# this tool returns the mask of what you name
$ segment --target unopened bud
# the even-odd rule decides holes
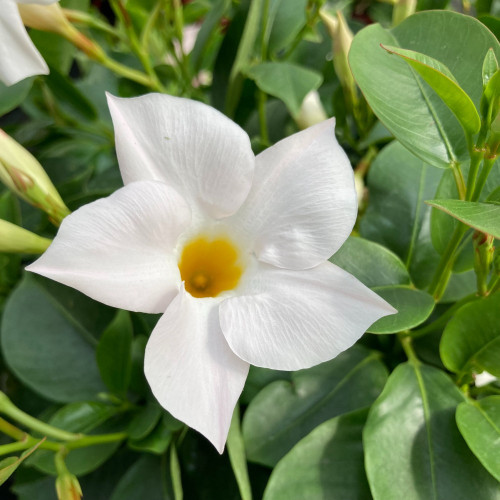
[[[403,20],[415,13],[417,4],[417,0],[400,0],[395,3],[393,10],[393,26],[400,24]]]
[[[302,130],[328,119],[326,113],[322,105],[318,92],[313,90],[306,95],[302,103],[299,113],[295,119],[297,124]]]
[[[487,295],[487,287],[486,283],[489,275],[494,256],[494,248],[493,244],[494,240],[493,236],[476,230],[473,235],[474,257],[474,267],[477,279],[478,289],[479,295]]]
[[[5,185],[19,196],[35,206],[45,211],[56,223],[60,223],[65,216],[69,214],[69,210],[65,205],[56,189],[40,164],[30,153],[13,139],[0,128],[0,179]]]
[[[51,243],[51,240],[37,235],[23,228],[4,220],[0,220],[0,252],[11,253],[42,254],[48,247]]]
[[[355,81],[348,62],[348,55],[353,39],[353,34],[347,24],[341,11],[337,11],[336,18],[324,11],[320,11],[320,15],[332,39],[334,68],[346,95],[350,98],[352,104],[356,103],[357,99],[357,94]]]
[[[105,56],[103,50],[97,45],[76,29],[68,20],[63,11],[58,3],[48,5],[30,4],[18,4],[19,11],[24,24],[29,27],[40,30],[56,33],[65,38],[87,55],[95,60],[101,61]]]
[[[56,488],[58,500],[80,500],[83,496],[81,488],[76,476],[69,473],[65,473],[58,476],[56,480]]]

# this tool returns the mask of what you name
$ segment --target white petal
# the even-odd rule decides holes
[[[346,155],[335,139],[334,120],[328,120],[289,137],[257,155],[254,180],[251,192],[239,212],[228,221],[249,241],[255,241],[254,251],[260,261],[290,269],[303,269],[312,267],[327,259],[339,249],[350,233],[356,219],[357,205],[352,168]]]
[[[47,5],[55,3],[59,1],[60,0],[15,0],[18,2],[16,3],[25,4],[32,4]]]
[[[221,454],[223,451],[234,409],[243,388],[248,372],[249,365],[237,357],[230,349],[220,329],[218,313],[219,300],[209,298],[197,299],[188,294],[182,287],[177,297],[173,300],[153,331],[146,348],[145,359],[145,373],[153,393],[161,405],[175,417],[201,433],[210,440]]]
[[[473,374],[476,387],[482,387],[487,385],[499,379],[486,371],[482,371],[484,372],[482,372],[478,374]]]
[[[222,330],[231,348],[241,359],[258,366],[281,370],[296,370],[310,367],[333,358],[354,344],[372,323],[382,317],[396,312],[391,306],[351,275],[328,261],[312,269],[300,271],[291,271],[262,265],[241,292],[242,296],[227,299],[220,305],[220,317]]]
[[[16,2],[12,0],[3,0],[0,9],[0,80],[7,85],[12,85],[30,76],[42,74],[48,74],[49,70],[45,62],[28,35],[21,19]]]
[[[117,98],[108,94],[108,103],[115,128],[116,148],[122,176],[125,183],[140,180],[161,180],[177,189],[187,200],[213,217],[218,218],[232,214],[241,206],[250,189],[255,161],[247,134],[238,126],[219,112],[204,104],[186,99],[157,94],[128,99]]]
[[[111,306],[128,310],[152,313],[163,312],[177,292],[180,285],[180,275],[173,252],[177,237],[190,222],[190,212],[188,206],[177,192],[163,183],[149,181],[133,183],[117,191],[109,197],[84,206],[65,218],[54,241],[46,252],[27,269],[72,287],[99,301]]]

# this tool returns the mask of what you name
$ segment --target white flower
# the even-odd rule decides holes
[[[474,374],[474,378],[476,387],[482,387],[487,385],[498,380],[499,379],[486,371],[484,371],[478,374]]]
[[[64,220],[54,241],[45,254],[28,269],[75,288],[108,305],[129,310],[163,314],[148,341],[144,369],[153,393],[161,404],[176,417],[202,433],[222,452],[230,423],[232,412],[244,385],[250,363],[262,367],[285,370],[303,369],[331,359],[352,345],[376,319],[396,311],[347,272],[326,261],[344,243],[356,220],[356,197],[352,171],[348,159],[336,141],[332,119],[287,138],[254,158],[247,133],[219,112],[199,102],[157,94],[137,98],[122,99],[109,96],[108,100],[115,128],[118,159],[125,186],[109,197],[82,207]]]
[[[54,3],[59,0],[0,0],[0,81],[7,85],[12,85],[30,76],[49,73],[47,65],[31,40],[25,28],[19,11],[18,4],[35,4],[48,5]]]

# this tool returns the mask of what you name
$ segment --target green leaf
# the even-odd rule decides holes
[[[30,91],[33,84],[34,78],[32,77],[23,80],[16,84],[11,86],[7,86],[0,82],[0,116],[1,116],[11,111],[20,105],[24,100]]]
[[[359,346],[355,346],[331,361],[306,370],[291,373],[291,381],[276,381],[267,386],[253,399],[248,407],[243,420],[243,433],[248,460],[273,466],[302,438],[321,423],[338,415],[369,406],[381,391],[386,381],[387,373],[376,352],[371,352]]]
[[[465,399],[447,375],[440,370],[426,365],[405,363],[398,366],[390,376],[383,392],[371,408],[363,435],[366,471],[374,500],[419,500],[426,499],[441,500],[477,498],[479,491],[481,500],[499,499],[500,495],[498,484],[486,471],[468,449],[457,428],[454,419],[456,406]]]
[[[493,49],[489,49],[487,53],[483,62],[482,72],[483,86],[484,88],[488,83],[488,82],[498,69],[498,62],[495,55]]]
[[[495,204],[456,200],[440,200],[427,201],[426,203],[450,215],[456,219],[475,229],[493,236],[500,240],[500,205]]]
[[[3,354],[9,366],[19,379],[29,387],[50,400],[61,402],[79,401],[93,398],[105,389],[100,377],[95,358],[96,335],[100,333],[111,319],[113,311],[69,288],[27,273],[20,284],[8,299],[3,316],[1,336]]]
[[[138,440],[134,440],[130,439],[128,442],[129,448],[139,451],[151,453],[159,455],[164,454],[172,440],[172,430],[166,426],[163,420],[160,420],[152,432],[142,439]]]
[[[462,378],[469,375],[473,372],[479,373],[485,370],[500,378],[500,365],[498,361],[500,357],[500,323],[497,318],[500,310],[500,294],[496,293],[488,297],[465,305],[458,310],[447,324],[443,334],[440,346],[440,352],[443,363],[449,370],[458,374]]]
[[[480,76],[484,58],[489,49],[493,47],[496,57],[500,56],[500,47],[497,40],[488,29],[474,18],[449,11],[428,11],[411,16],[391,30],[386,30],[377,24],[366,27],[355,36],[350,50],[349,59],[353,74],[365,97],[377,116],[402,144],[426,163],[438,167],[448,167],[451,162],[465,160],[468,156],[463,131],[459,123],[440,98],[406,62],[389,54],[381,48],[380,44],[403,48],[421,53],[439,61],[451,70],[460,86],[478,109],[483,88]],[[443,40],[453,40],[453,43],[443,43]]]
[[[132,324],[129,313],[125,311],[119,311],[113,321],[103,333],[96,348],[96,356],[97,362],[102,379],[111,392],[120,395],[125,395],[130,382],[132,361],[131,355],[133,335],[133,331]]]
[[[334,418],[323,423],[296,444],[288,454],[280,460],[273,471],[264,495],[264,500],[288,500],[297,498],[311,500],[339,499],[370,500],[371,496],[365,473],[362,440],[362,432],[367,416],[367,410],[362,410]]]
[[[306,23],[307,19],[306,11],[308,0],[274,0],[278,5],[270,33],[269,44],[269,48],[270,52],[275,53],[290,46]]]
[[[477,401],[469,400],[460,404],[457,409],[456,416],[457,425],[462,435],[470,448],[482,464],[499,482],[500,480],[500,455],[498,451],[498,444],[500,441],[500,396],[490,396]]]
[[[144,438],[155,428],[159,421],[162,414],[162,410],[159,405],[154,402],[148,402],[145,406],[141,408],[131,421],[128,430],[129,438],[133,440],[140,440]]]
[[[28,458],[40,445],[46,438],[42,439],[32,447],[25,451],[23,453],[20,457],[8,457],[0,460],[0,486],[5,483],[26,458]]]
[[[228,435],[226,444],[231,464],[239,489],[242,500],[252,500],[252,494],[251,485],[249,479],[243,437],[241,431],[239,406],[236,406],[235,410],[233,413],[231,424]]]
[[[251,67],[246,72],[247,76],[255,81],[257,85],[261,90],[282,100],[286,105],[293,117],[298,114],[303,100],[306,95],[309,91],[317,89],[321,84],[323,79],[321,74],[317,72],[295,64],[284,62],[264,62]]]
[[[426,292],[405,286],[387,286],[383,287],[374,287],[373,291],[383,298],[397,310],[397,313],[380,319],[368,328],[368,333],[375,333],[379,334],[394,333],[413,328],[424,322],[430,315],[434,308],[435,304],[434,299]]]
[[[399,256],[403,261],[417,286],[424,287],[430,282],[439,257],[430,240],[430,234],[428,221],[431,210],[423,201],[433,197],[443,172],[426,164],[412,154],[399,143],[395,141],[382,149],[371,166],[367,180],[370,196],[369,203],[365,214],[361,220],[360,231],[362,236],[381,244]]]
[[[162,464],[160,458],[149,455],[144,455],[126,471],[111,495],[110,500],[136,500],[140,499],[149,500],[173,500],[173,494],[166,486],[165,482],[166,471]]]
[[[329,260],[353,275],[368,287],[375,287],[399,284],[410,284],[410,278],[404,264],[399,257],[383,246],[360,237],[354,237],[350,236],[342,246]]]
[[[475,134],[479,131],[481,124],[481,119],[474,104],[470,98],[460,86],[448,68],[437,60],[419,52],[381,45],[383,48],[392,54],[396,54],[407,62],[411,67],[415,69],[418,73],[440,97],[453,113],[461,124],[465,132],[471,136]]]

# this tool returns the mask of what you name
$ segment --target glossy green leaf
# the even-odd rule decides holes
[[[391,54],[395,54],[404,59],[411,67],[415,69],[418,73],[440,97],[453,113],[459,121],[464,129],[468,134],[473,135],[479,131],[481,124],[481,119],[474,104],[470,98],[460,86],[451,72],[446,66],[435,59],[415,51],[402,49],[398,47],[386,46],[381,46]]]
[[[367,180],[370,196],[366,212],[361,220],[360,231],[363,237],[381,244],[398,255],[406,266],[417,286],[424,287],[429,283],[439,257],[430,240],[429,221],[431,209],[423,202],[427,199],[434,197],[435,192],[443,171],[430,166],[412,154],[398,142],[394,141],[382,149],[371,166]]]
[[[490,396],[476,401],[471,400],[462,403],[458,406],[456,414],[456,419],[458,427],[469,447],[487,470],[500,482],[500,454],[498,450],[498,444],[500,441],[500,396]]]
[[[360,237],[349,237],[339,250],[330,259],[331,262],[337,265],[356,277],[368,287],[373,287],[400,284],[410,284],[410,278],[404,264],[399,257],[383,246]]]
[[[391,375],[381,395],[371,408],[363,435],[366,471],[374,500],[419,500],[426,499],[441,500],[477,498],[479,491],[481,500],[497,500],[500,496],[498,484],[481,465],[467,447],[455,425],[455,407],[465,399],[448,376],[440,370],[426,365],[405,363],[398,366]]]
[[[321,423],[338,415],[369,406],[381,391],[386,381],[387,373],[376,352],[371,352],[359,346],[355,346],[333,360],[309,369],[292,373],[290,381],[276,381],[267,386],[253,399],[248,407],[243,420],[243,433],[248,460],[273,466],[302,438]]]
[[[246,71],[247,76],[255,81],[258,87],[265,92],[282,100],[286,105],[292,115],[298,115],[302,102],[307,93],[318,88],[322,82],[322,77],[320,73],[295,64],[284,62],[265,62],[260,64],[253,66]]]
[[[479,373],[485,370],[500,378],[500,324],[499,320],[500,302],[500,294],[497,293],[483,299],[465,305],[459,309],[447,324],[443,334],[440,346],[440,352],[443,363],[450,370],[460,375],[460,377],[470,376],[472,372]]]
[[[373,291],[383,298],[396,309],[398,313],[378,320],[368,328],[367,332],[380,334],[395,333],[416,327],[422,323],[430,316],[435,304],[434,299],[426,292],[405,286],[387,286],[383,287],[374,287]]]
[[[8,457],[0,460],[0,486],[8,480],[8,479],[22,463],[25,459],[29,457],[40,445],[45,439],[42,439],[32,447],[27,450],[19,457]]]
[[[24,100],[30,91],[33,84],[34,78],[32,77],[23,80],[16,84],[11,86],[7,86],[0,81],[0,116],[1,116],[11,111],[20,105]]]
[[[500,54],[500,47],[497,40],[488,29],[474,18],[449,11],[428,11],[411,16],[391,30],[386,30],[377,24],[366,27],[355,36],[349,56],[350,65],[356,80],[367,100],[377,116],[403,145],[428,164],[446,168],[451,162],[465,160],[467,153],[463,130],[453,114],[438,96],[405,61],[389,54],[381,48],[380,44],[398,47],[418,52],[439,61],[451,70],[459,85],[478,108],[482,90],[481,70],[484,57],[491,47],[498,58]],[[453,43],[443,43],[443,40],[453,40]]]
[[[162,420],[160,420],[152,432],[142,439],[138,440],[129,440],[128,444],[130,448],[139,451],[151,453],[159,455],[163,454],[167,449],[172,440],[173,435],[172,431],[166,426]]]
[[[500,205],[458,200],[434,200],[425,202],[431,206],[441,210],[467,225],[484,233],[490,234],[496,238],[500,238]]]
[[[370,500],[371,496],[365,472],[362,439],[362,432],[367,416],[367,409],[346,414],[324,422],[296,444],[288,454],[280,460],[274,469],[264,494],[264,500],[288,500],[297,498],[311,500],[339,499]]]
[[[130,423],[128,433],[131,440],[140,440],[146,437],[157,425],[162,415],[162,410],[159,405],[154,402],[148,402],[144,407],[140,408]]]
[[[99,393],[105,391],[95,360],[96,337],[112,318],[112,310],[95,302],[81,294],[69,288],[27,273],[20,284],[8,299],[3,316],[1,337],[3,354],[9,366],[22,382],[48,399],[63,402],[79,401],[93,398]]]
[[[111,392],[121,395],[125,395],[130,382],[132,361],[131,354],[133,335],[133,331],[132,324],[129,313],[125,311],[119,311],[113,321],[102,334],[96,349],[96,356],[97,362],[102,379]]]
[[[236,406],[231,422],[226,444],[231,464],[239,489],[242,500],[252,500],[252,494],[251,485],[249,479],[246,459],[245,448],[243,438],[241,431],[240,416],[239,406]]]

